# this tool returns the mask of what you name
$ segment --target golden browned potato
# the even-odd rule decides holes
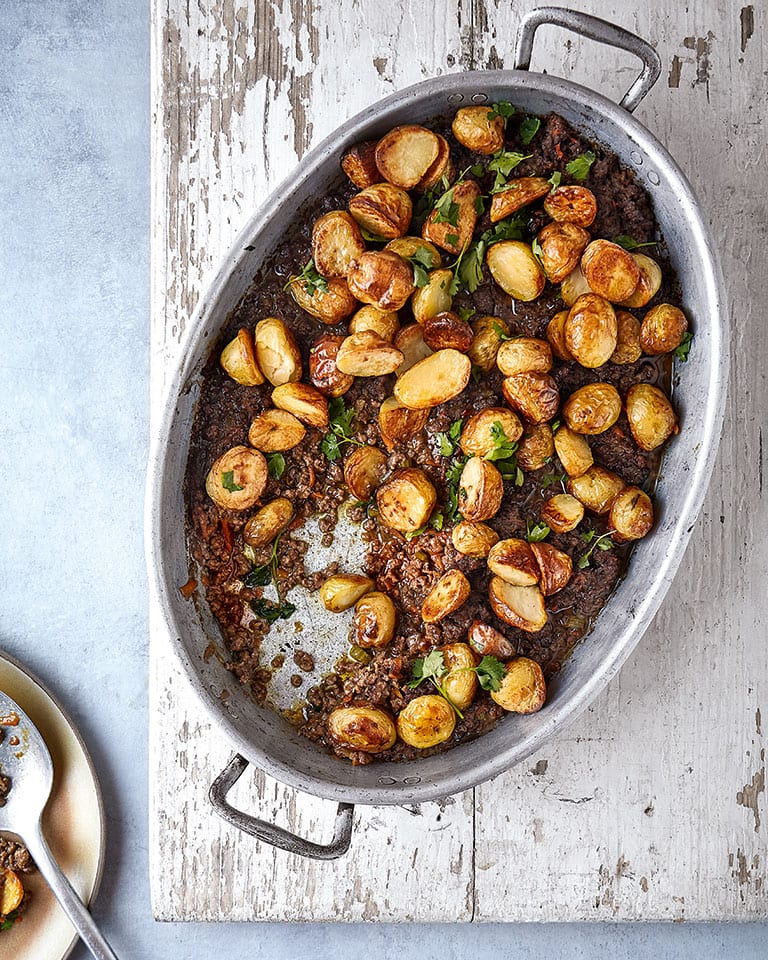
[[[501,149],[504,144],[505,121],[503,117],[496,114],[487,106],[461,107],[455,115],[452,125],[452,132],[457,141],[471,151],[486,155],[490,155]]]
[[[427,523],[436,503],[437,495],[434,487],[424,472],[420,468],[410,467],[397,471],[379,487],[376,493],[376,499],[381,521],[391,528],[403,533],[414,533]]]
[[[266,460],[260,452],[245,446],[239,445],[228,450],[214,462],[206,478],[206,491],[212,500],[221,508],[232,510],[245,510],[255,505],[261,497],[267,484],[268,472]]]
[[[582,475],[593,464],[594,460],[589,443],[583,435],[574,431],[566,425],[561,425],[554,435],[554,446],[561,464],[568,475],[574,477]]]
[[[640,334],[640,344],[645,354],[656,355],[666,353],[676,349],[681,344],[688,325],[685,315],[679,308],[667,303],[663,303],[654,307],[645,314],[642,322]]]
[[[490,527],[483,523],[478,523],[462,520],[453,527],[452,534],[452,543],[456,550],[463,555],[479,558],[487,557],[491,548],[499,539],[499,535]]]
[[[462,320],[457,314],[447,311],[426,319],[422,322],[424,339],[427,345],[433,350],[452,349],[465,353],[470,349],[474,336],[472,329],[468,322]]]
[[[506,668],[507,672],[498,691],[491,691],[491,698],[507,711],[522,714],[528,714],[536,712],[542,708],[546,700],[546,685],[543,673],[538,663],[526,657],[518,657],[508,663]]]
[[[574,224],[580,227],[589,227],[593,222],[597,212],[597,202],[593,193],[585,187],[576,185],[569,186],[563,185],[551,191],[545,200],[543,205],[546,212],[554,221]]]
[[[24,897],[24,889],[22,881],[16,872],[7,868],[4,870],[0,871],[0,920],[4,920],[20,906]]]
[[[459,483],[458,506],[464,519],[475,522],[487,520],[494,516],[499,510],[503,496],[503,479],[497,468],[490,462],[476,456],[469,459],[463,468]]]
[[[506,660],[514,655],[515,649],[506,637],[493,627],[475,619],[470,626],[468,633],[469,646],[481,656],[493,656],[499,659]]]
[[[275,387],[272,392],[272,400],[275,406],[292,414],[305,424],[320,429],[326,428],[329,422],[328,405],[327,398],[314,387],[300,382],[291,382]]]
[[[584,505],[570,494],[557,494],[546,502],[543,507],[541,513],[542,520],[556,533],[565,533],[574,530],[580,523],[584,516]]]
[[[403,353],[404,359],[402,363],[395,372],[398,377],[404,373],[421,360],[431,355],[433,351],[425,342],[423,336],[423,329],[421,323],[413,323],[401,329],[395,338],[395,346]]]
[[[306,428],[293,414],[283,410],[275,409],[270,409],[254,418],[250,426],[248,438],[251,445],[264,453],[272,453],[291,449],[299,444],[306,434]]]
[[[220,357],[221,366],[234,381],[246,386],[256,386],[264,383],[264,378],[257,364],[253,339],[250,333],[242,327],[236,336],[223,350]]]
[[[423,237],[450,253],[457,256],[471,240],[478,219],[477,202],[482,190],[474,180],[460,182],[451,188],[451,202],[459,205],[455,224],[439,219],[437,211],[433,210],[428,217],[422,229]]]
[[[418,184],[416,185],[415,190],[423,193],[433,189],[442,179],[445,175],[449,180],[453,174],[453,168],[450,156],[450,148],[448,142],[440,134],[436,134],[439,145],[438,156]]]
[[[618,332],[616,315],[612,305],[605,299],[592,292],[579,297],[571,307],[564,325],[564,331],[566,347],[574,359],[586,368],[596,368],[609,360],[616,348]]]
[[[392,342],[400,329],[397,311],[384,311],[373,305],[366,304],[356,311],[349,323],[349,334],[359,333],[370,329],[383,339]]]
[[[313,226],[312,243],[313,258],[317,271],[324,277],[329,279],[346,277],[353,261],[365,251],[366,247],[357,224],[347,211],[334,210],[320,217]]]
[[[395,724],[389,714],[374,706],[359,706],[339,707],[332,711],[328,718],[328,730],[331,740],[341,747],[373,754],[385,751],[394,745],[397,737]]]
[[[535,557],[541,573],[539,584],[542,594],[546,597],[550,596],[562,589],[570,580],[572,573],[572,562],[569,555],[545,542],[531,543],[531,549]]]
[[[616,310],[617,328],[617,345],[609,361],[615,364],[626,364],[635,363],[642,355],[642,350],[640,344],[640,332],[641,326],[640,321],[627,311]]]
[[[423,749],[438,745],[450,738],[455,727],[456,717],[454,709],[442,696],[429,694],[417,697],[406,706],[397,717],[397,733],[404,742],[413,747]]]
[[[467,644],[458,642],[446,645],[441,650],[448,673],[443,682],[444,689],[451,703],[460,711],[466,710],[475,698],[479,685],[477,675],[474,669],[478,662],[472,650]]]
[[[668,399],[660,389],[642,382],[630,388],[626,400],[626,410],[632,434],[638,446],[647,451],[655,449],[662,444],[673,434],[678,432],[677,420],[673,409]]]
[[[453,279],[453,272],[447,269],[438,269],[430,272],[427,283],[422,287],[415,289],[411,298],[411,305],[414,317],[419,323],[423,323],[426,319],[451,310],[453,298],[450,292],[450,286]]]
[[[356,299],[377,307],[383,311],[398,311],[404,306],[414,289],[414,280],[412,266],[392,251],[367,251],[358,258],[352,266],[348,278],[349,289]]]
[[[368,329],[358,333],[354,333],[344,339],[337,354],[336,365],[341,372],[356,377],[366,377],[381,376],[394,372],[404,359],[402,353],[391,343],[381,337],[372,330]]]
[[[502,341],[502,334],[507,337],[510,331],[509,324],[500,318],[488,315],[484,315],[473,320],[471,324],[474,332],[474,339],[468,353],[473,364],[486,374],[494,368],[498,351]]]
[[[354,296],[346,280],[342,278],[329,279],[326,285],[327,289],[314,288],[311,293],[307,282],[296,276],[291,278],[289,287],[291,294],[300,307],[312,316],[330,325],[339,323],[351,314],[358,305]]]
[[[406,235],[412,216],[412,201],[404,190],[387,182],[375,184],[364,189],[349,200],[349,212],[360,227],[372,235],[385,240],[389,240]]]
[[[577,499],[588,509],[600,515],[607,513],[613,499],[624,487],[624,481],[615,474],[597,465],[593,465],[580,477],[571,478],[567,485],[568,492]]]
[[[386,134],[378,142],[375,153],[376,164],[384,179],[401,188],[410,189],[416,186],[426,174],[438,156],[440,146],[437,136],[431,131],[421,126],[412,124],[395,127]]]
[[[432,270],[440,267],[442,263],[442,257],[438,249],[430,242],[418,236],[403,236],[390,241],[386,244],[385,249],[395,253],[407,260],[420,252],[422,257],[429,255],[431,261],[430,266]]]
[[[621,303],[631,297],[638,285],[640,278],[640,269],[630,253],[617,244],[605,239],[599,239],[591,242],[585,250],[581,260],[581,269],[590,287],[594,293],[613,303]]]
[[[380,591],[371,591],[361,598],[355,606],[353,625],[355,643],[364,648],[382,648],[389,644],[394,634],[396,622],[396,613],[395,606],[390,597]]]
[[[387,456],[376,447],[368,445],[356,447],[353,452],[348,455],[344,463],[344,480],[351,493],[358,501],[368,501],[387,473]]]
[[[504,376],[512,376],[525,372],[536,371],[546,373],[552,369],[552,353],[549,343],[537,338],[522,336],[502,343],[498,350],[496,363],[498,368]]]
[[[593,292],[586,280],[580,266],[576,266],[572,272],[562,281],[560,291],[561,298],[567,307],[571,307],[580,296]]]
[[[540,423],[550,420],[556,415],[559,405],[559,392],[556,381],[548,374],[536,372],[528,372],[505,378],[502,384],[502,390],[507,403],[524,417],[529,423]]]
[[[380,407],[378,417],[379,428],[383,441],[389,450],[410,439],[420,432],[425,426],[429,416],[429,409],[417,410],[406,407],[393,397],[389,397],[383,401]]]
[[[274,386],[299,380],[301,376],[301,354],[294,338],[284,322],[277,318],[269,317],[258,322],[254,332],[255,352],[259,368],[270,383]]]
[[[634,308],[644,307],[656,294],[660,288],[662,279],[662,273],[661,269],[656,261],[644,254],[638,253],[631,254],[640,271],[640,278],[637,286],[631,297],[624,301],[622,305]]]
[[[489,596],[491,607],[498,618],[512,626],[527,632],[539,632],[546,624],[548,620],[542,593],[537,585],[522,585],[510,583],[495,575],[489,583]]]
[[[615,387],[607,383],[592,383],[575,390],[565,403],[562,411],[564,420],[569,428],[576,433],[590,435],[600,434],[610,428],[617,420],[621,412],[621,399]]]
[[[652,501],[649,496],[638,487],[628,486],[618,493],[610,505],[609,516],[609,526],[614,532],[614,539],[618,541],[628,541],[640,539],[650,531],[654,522],[654,513]]]
[[[374,582],[369,578],[356,574],[337,574],[325,580],[319,590],[320,597],[327,610],[336,613],[342,612],[352,607],[364,596],[374,589]]]
[[[582,253],[590,240],[589,233],[581,227],[569,222],[553,222],[542,228],[537,237],[540,248],[540,260],[548,279],[553,283],[559,283],[567,277],[579,263]]]
[[[536,585],[540,578],[540,572],[530,545],[527,541],[517,538],[509,538],[500,541],[493,546],[489,553],[487,562],[489,568],[495,575],[508,583],[524,586]]]
[[[542,177],[523,177],[508,181],[506,188],[493,194],[490,211],[490,220],[494,223],[505,218],[523,207],[548,194],[551,188],[549,181]]]
[[[526,302],[534,301],[543,291],[546,281],[544,271],[532,251],[530,245],[518,240],[510,240],[497,243],[489,247],[486,257],[486,262],[494,280],[502,290],[514,298]]]
[[[498,407],[489,407],[471,416],[464,424],[460,438],[460,446],[463,452],[469,456],[486,457],[496,449],[498,440],[516,442],[523,433],[523,428],[516,414],[506,408]]]
[[[471,590],[470,585],[465,575],[456,568],[445,573],[433,586],[422,603],[421,615],[424,622],[433,623],[440,621],[461,607],[469,597]]]
[[[340,335],[327,334],[316,339],[313,343],[309,353],[309,374],[312,384],[324,395],[328,397],[338,397],[347,392],[354,382],[354,377],[341,372],[336,365],[336,359],[339,349],[345,338]]]
[[[382,178],[375,161],[376,141],[369,141],[355,145],[344,154],[341,163],[342,168],[347,176],[355,186],[362,190],[375,184],[381,182]]]
[[[534,471],[543,468],[551,459],[554,453],[554,446],[552,429],[548,423],[539,423],[526,426],[517,448],[517,463],[523,470]]]
[[[431,408],[457,396],[466,388],[471,375],[471,362],[468,356],[452,349],[439,350],[417,363],[399,377],[394,387],[394,396],[401,404],[416,409]]]
[[[243,537],[246,543],[255,548],[263,547],[272,541],[288,527],[294,515],[293,504],[287,498],[279,497],[264,505],[247,522],[244,528]]]
[[[565,325],[569,311],[565,310],[555,314],[549,322],[546,331],[546,338],[550,345],[553,354],[559,359],[565,361],[570,361],[574,359],[567,346],[565,338]]]

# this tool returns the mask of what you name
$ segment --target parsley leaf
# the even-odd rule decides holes
[[[287,601],[277,604],[264,598],[251,600],[249,605],[254,613],[271,625],[279,619],[290,619],[296,609],[295,605]]]
[[[454,294],[463,286],[469,293],[474,293],[483,281],[483,265],[488,246],[503,240],[519,239],[523,236],[524,222],[520,216],[514,215],[500,221],[482,234],[478,241],[470,244],[462,253],[455,265],[455,277],[452,286],[456,287]]]
[[[448,223],[457,228],[460,210],[460,205],[454,201],[453,196],[454,187],[450,187],[443,194],[434,204],[434,210],[435,214],[434,219],[434,223]]]
[[[520,334],[508,334],[501,326],[498,322],[494,321],[492,325],[494,331],[502,342],[516,339],[520,337]]]
[[[519,128],[520,139],[524,145],[528,146],[539,129],[541,124],[540,118],[533,116],[526,116],[522,121]]]
[[[577,157],[566,165],[566,171],[576,180],[582,181],[588,176],[591,167],[597,158],[592,150],[587,150],[586,152]]]
[[[284,475],[286,467],[286,463],[284,455],[278,452],[267,456],[268,472],[269,477],[273,479],[279,479]]]
[[[480,178],[485,175],[486,171],[485,166],[481,163],[477,163],[470,167],[470,171],[472,175],[476,178]]]
[[[221,475],[221,483],[225,490],[232,492],[242,491],[244,488],[234,482],[234,470],[224,471]]]
[[[558,474],[554,473],[550,473],[544,475],[540,480],[541,488],[546,489],[554,483],[559,483],[564,486],[567,479],[567,473]]]
[[[363,444],[351,436],[352,424],[355,417],[354,409],[346,407],[342,396],[329,400],[329,431],[321,442],[321,449],[328,460],[333,462],[340,457],[342,444],[350,443],[362,446]]]
[[[445,242],[450,246],[456,246],[459,242],[459,235],[452,233],[446,233],[445,238]]]
[[[492,104],[487,116],[487,120],[492,120],[496,117],[502,117],[505,121],[516,113],[515,108],[509,101],[500,101]]]
[[[372,233],[363,227],[359,227],[362,236],[365,240],[369,242],[380,243],[386,243],[387,239]]]
[[[560,186],[562,178],[562,173],[559,171],[554,171],[550,178],[548,180],[552,188],[552,190],[556,189]]]
[[[506,669],[504,664],[494,656],[490,655],[485,655],[474,669],[478,677],[479,683],[483,690],[498,691],[503,680],[506,674]]]
[[[457,306],[456,310],[463,321],[468,322],[477,312],[476,308],[472,307],[467,308],[465,307]]]
[[[431,251],[425,246],[418,246],[413,255],[407,258],[413,267],[414,275],[414,282],[416,287],[423,287],[427,285],[429,281],[429,271],[434,268],[433,255]]]
[[[458,501],[459,499],[459,484],[461,475],[467,458],[461,454],[456,454],[453,461],[446,472],[446,483],[447,495],[444,513],[447,518],[452,521],[457,519],[460,513]]]
[[[267,563],[259,565],[254,564],[249,572],[241,578],[243,585],[247,588],[252,589],[259,586],[265,586],[272,582],[277,582],[278,557],[277,552],[280,535],[279,533],[273,543],[271,555]],[[244,552],[249,559],[253,560],[252,548],[246,546]]]
[[[526,522],[526,538],[529,543],[537,543],[546,539],[550,532],[550,527],[542,521],[534,524],[528,519]]]
[[[604,534],[598,536],[595,529],[581,533],[581,538],[585,544],[590,545],[586,553],[579,557],[577,564],[578,569],[584,569],[590,567],[590,558],[595,549],[605,551],[613,549],[615,545],[610,537],[614,531],[610,530]]]
[[[500,421],[494,421],[491,426],[490,431],[492,440],[494,445],[491,451],[484,456],[484,459],[491,461],[508,460],[515,455],[518,444],[507,437]]]
[[[693,336],[693,335],[690,331],[686,331],[680,344],[674,351],[675,357],[682,362],[686,362],[688,358]]]
[[[534,256],[542,268],[543,270],[544,268],[542,261],[542,249],[537,237],[534,237],[531,246],[531,250]],[[546,270],[544,270],[545,276],[546,274]]]
[[[463,419],[458,419],[452,423],[447,432],[440,432],[436,434],[440,446],[439,451],[441,456],[452,456],[458,446],[463,424]]]
[[[494,154],[488,165],[488,169],[496,173],[496,179],[491,191],[493,194],[507,187],[507,183],[506,179],[512,171],[524,160],[529,158],[534,155],[527,155],[514,151],[506,151],[502,148]]]
[[[300,274],[290,278],[284,289],[286,289],[296,283],[301,283],[309,297],[313,297],[316,291],[319,290],[323,293],[329,293],[329,288],[327,279],[320,274],[315,267],[313,259],[310,259],[304,267]]]
[[[639,242],[630,236],[624,235],[613,237],[611,241],[628,251],[650,246],[657,246],[656,241],[644,242]]]

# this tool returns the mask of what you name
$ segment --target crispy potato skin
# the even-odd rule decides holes
[[[471,151],[485,155],[490,155],[501,149],[504,144],[505,121],[503,117],[496,115],[487,106],[461,107],[455,115],[452,125],[452,131],[457,141]]]
[[[429,409],[417,410],[406,407],[398,402],[395,397],[388,397],[382,403],[379,410],[378,421],[382,439],[389,450],[393,449],[419,433],[425,426],[429,416]]]
[[[504,622],[526,632],[538,632],[547,624],[547,616],[542,593],[537,585],[525,585],[511,584],[497,576],[493,576],[489,585],[489,599],[494,613]]]
[[[505,320],[488,315],[484,315],[473,320],[471,324],[474,334],[474,339],[468,353],[473,364],[479,367],[483,373],[488,373],[493,369],[502,340],[499,331],[505,335],[509,335],[509,326]]]
[[[495,429],[500,429],[508,441],[515,442],[519,440],[523,432],[523,427],[515,413],[506,408],[500,407],[489,407],[471,416],[464,424],[460,438],[460,446],[465,455],[486,457],[496,448],[496,441],[493,434]]]
[[[236,336],[223,350],[220,356],[220,363],[222,367],[233,380],[245,386],[257,386],[263,383],[265,379],[258,366],[253,339],[249,331],[242,327]]]
[[[565,403],[562,410],[564,419],[570,430],[577,434],[596,435],[604,432],[615,424],[621,412],[621,399],[615,387],[607,383],[592,383],[575,390]]]
[[[358,309],[350,320],[349,327],[350,334],[371,330],[377,334],[383,339],[392,342],[400,329],[397,311],[384,311],[373,305],[367,304]]]
[[[391,183],[381,182],[365,188],[349,201],[349,212],[360,227],[385,240],[390,240],[406,235],[412,216],[412,202],[407,192]]]
[[[306,434],[306,429],[299,419],[287,411],[276,409],[270,409],[254,418],[250,426],[248,437],[250,445],[264,453],[271,453],[289,450],[298,445],[303,439]]]
[[[345,319],[355,310],[358,305],[345,279],[341,278],[334,278],[327,281],[328,291],[317,289],[310,293],[305,283],[297,277],[291,279],[289,288],[292,296],[299,306],[312,316],[329,325],[334,325]]]
[[[564,278],[561,284],[561,298],[567,307],[571,307],[579,297],[585,294],[593,293],[581,269],[579,264],[574,269],[568,276]]]
[[[648,534],[654,525],[654,513],[652,501],[648,495],[638,487],[628,486],[618,493],[611,504],[609,512],[609,524],[614,533],[614,539],[623,542],[640,539]]]
[[[412,189],[422,180],[438,157],[440,146],[437,136],[431,131],[420,125],[404,125],[393,128],[379,140],[375,150],[375,162],[384,179],[396,186],[406,189]]]
[[[253,547],[262,547],[273,541],[290,523],[294,515],[293,504],[287,498],[281,497],[271,501],[258,510],[256,514],[248,520],[244,528],[243,537],[246,543]]]
[[[585,250],[581,260],[581,269],[592,291],[613,303],[621,303],[630,298],[635,291],[640,280],[640,269],[631,254],[617,244],[604,239],[599,239],[591,242]]]
[[[535,557],[541,573],[539,584],[542,594],[546,597],[551,596],[566,586],[572,575],[572,562],[569,555],[545,542],[531,543],[531,549]]]
[[[624,301],[622,305],[633,308],[644,307],[656,294],[660,288],[662,279],[662,272],[657,262],[644,254],[633,252],[631,255],[640,269],[640,278],[637,286],[631,297]]]
[[[402,533],[414,532],[426,524],[437,501],[436,490],[424,472],[420,468],[411,467],[397,471],[377,489],[376,498],[381,520],[388,526]]]
[[[328,403],[326,397],[313,386],[299,382],[291,382],[275,387],[272,392],[272,401],[275,407],[291,413],[304,423],[318,429],[327,428],[329,422]]]
[[[339,397],[348,391],[354,382],[354,377],[342,373],[336,365],[336,357],[345,337],[338,335],[326,334],[315,340],[310,350],[309,357],[309,375],[312,385],[327,397]]]
[[[461,711],[466,710],[475,698],[479,688],[479,683],[474,668],[477,663],[477,659],[471,647],[467,644],[458,642],[446,645],[442,649],[445,664],[448,669],[448,674],[443,682],[444,688],[451,703]]]
[[[530,245],[516,239],[497,243],[490,247],[486,255],[486,263],[495,282],[506,293],[515,299],[527,302],[535,300],[542,292],[546,283],[544,271],[533,253]]]
[[[366,445],[355,448],[347,457],[344,463],[344,480],[353,496],[360,501],[368,501],[375,490],[383,480],[387,471],[387,456],[375,446]]]
[[[468,641],[471,648],[481,656],[494,656],[498,659],[505,660],[514,656],[515,649],[506,637],[493,627],[475,619],[470,626],[468,633]]]
[[[556,381],[548,374],[536,372],[528,372],[505,378],[502,384],[502,391],[508,404],[530,423],[542,423],[555,417],[559,406],[560,398]]]
[[[527,425],[519,442],[517,452],[517,463],[523,470],[532,471],[542,469],[550,460],[554,453],[554,445],[552,429],[548,423]]]
[[[589,368],[599,367],[610,359],[616,347],[618,332],[616,314],[611,304],[604,298],[595,294],[584,294],[578,298],[570,309],[563,328],[566,348],[573,358],[583,366]]]
[[[430,271],[427,285],[415,289],[411,299],[411,305],[414,317],[417,322],[422,324],[428,319],[451,310],[453,299],[449,289],[453,278],[453,272],[445,268]]]
[[[376,141],[368,141],[356,145],[349,149],[342,158],[341,165],[343,170],[352,183],[361,190],[380,182],[382,178],[375,161]]]
[[[417,409],[422,409],[434,407],[460,394],[468,384],[471,374],[471,362],[469,357],[451,348],[437,351],[416,364],[399,377],[394,388],[394,396],[402,405]]]
[[[221,508],[232,510],[245,510],[255,505],[260,499],[266,487],[268,476],[267,463],[262,454],[257,450],[241,445],[229,449],[212,464],[206,479],[206,491],[211,499]],[[228,490],[225,485],[224,477],[231,472],[232,476],[230,486],[241,488]]]
[[[459,485],[458,507],[464,519],[474,522],[484,521],[493,517],[499,510],[503,496],[503,480],[498,470],[491,462],[476,456],[469,459],[462,470]]]
[[[523,177],[508,181],[507,187],[503,190],[494,194],[491,202],[490,219],[494,223],[507,217],[523,207],[548,194],[551,188],[550,182],[542,177]]]
[[[505,677],[499,690],[490,692],[492,699],[507,711],[523,714],[535,713],[542,708],[546,700],[546,684],[542,670],[538,663],[526,657],[518,657],[508,663]]]
[[[0,889],[2,896],[0,899],[0,918],[4,918],[19,907],[24,897],[24,888],[21,879],[16,872],[10,869],[6,869],[0,872]]]
[[[325,580],[321,586],[319,592],[320,597],[327,610],[335,613],[342,612],[352,607],[364,596],[373,590],[374,582],[369,578],[356,574],[337,574]]]
[[[282,319],[271,317],[258,321],[254,333],[255,352],[259,368],[269,382],[274,386],[299,380],[302,372],[301,355],[294,337]]]
[[[328,213],[319,218],[313,226],[312,239],[313,258],[317,271],[323,276],[329,279],[346,277],[353,261],[363,253],[366,248],[358,225],[347,211],[337,210]]]
[[[452,736],[455,727],[456,717],[453,709],[443,697],[429,694],[420,696],[409,702],[397,717],[397,733],[404,742],[418,749],[425,749],[446,741]]]
[[[545,503],[541,512],[541,518],[555,533],[565,533],[575,529],[584,517],[584,505],[574,497],[569,494],[557,494]]]
[[[342,373],[357,377],[376,377],[393,373],[403,361],[403,355],[395,346],[369,328],[361,332],[351,334],[342,342],[336,357],[336,365]]]
[[[574,359],[567,346],[565,338],[565,324],[567,320],[569,311],[565,310],[555,314],[549,322],[546,331],[546,337],[554,356],[563,361],[569,361]]]
[[[560,461],[567,474],[571,477],[579,476],[592,466],[594,460],[590,446],[582,433],[574,431],[568,425],[561,425],[554,435],[554,446]]]
[[[421,612],[422,618],[426,623],[437,623],[461,607],[469,597],[471,588],[466,576],[460,571],[456,569],[447,572],[437,581],[427,595],[422,604]]]
[[[617,328],[617,343],[614,351],[610,358],[610,362],[616,364],[626,364],[635,363],[642,355],[642,349],[640,345],[640,332],[641,326],[640,321],[627,311],[616,310]]]
[[[328,729],[331,739],[339,746],[368,753],[377,753],[387,750],[393,746],[397,736],[395,724],[390,715],[381,709],[369,705],[361,706],[340,707],[333,711],[328,717]]]
[[[383,311],[398,311],[403,307],[415,289],[412,266],[392,251],[366,251],[352,265],[348,278],[349,289],[354,297],[361,302],[372,305]]]
[[[629,389],[626,400],[626,409],[631,431],[636,443],[644,450],[652,451],[662,444],[672,435],[678,432],[677,420],[673,409],[666,395],[658,388],[649,384],[639,383]]]
[[[537,584],[540,578],[540,572],[530,544],[525,540],[518,538],[510,538],[498,541],[491,549],[488,556],[488,567],[496,576],[508,583],[523,586],[529,586]]]
[[[593,465],[582,476],[571,478],[567,485],[568,492],[582,503],[586,508],[599,515],[607,513],[614,498],[624,487],[624,482],[615,474],[599,466]]]
[[[422,230],[423,237],[443,249],[456,256],[460,253],[466,244],[471,240],[478,218],[476,203],[481,194],[480,187],[473,179],[456,184],[452,189],[452,201],[458,205],[459,209],[456,224],[439,221],[437,217],[437,211],[433,210],[427,219]]]
[[[449,143],[440,134],[436,134],[439,143],[438,156],[415,188],[415,190],[422,193],[432,189],[440,182],[443,176],[447,176],[450,181],[453,173],[453,166],[451,160]]]
[[[456,550],[463,555],[479,558],[486,558],[491,548],[499,539],[499,535],[490,527],[484,523],[462,520],[453,527],[452,534],[452,543]]]
[[[538,240],[541,250],[541,263],[550,282],[559,283],[566,278],[579,263],[581,255],[590,240],[588,232],[581,227],[569,222],[559,223],[555,222],[547,225],[538,233]]]
[[[471,326],[454,313],[446,311],[423,321],[423,334],[425,343],[433,350],[452,349],[465,353],[470,349],[474,336]]]
[[[353,621],[353,627],[356,643],[365,649],[386,647],[391,641],[394,634],[396,623],[396,608],[390,597],[380,591],[371,591],[361,598],[355,606],[355,613]]]
[[[593,222],[597,213],[597,202],[593,193],[584,186],[559,186],[548,194],[543,205],[546,212],[554,221],[574,224],[580,227],[589,227]]]
[[[512,340],[503,342],[499,347],[496,360],[497,367],[504,376],[511,376],[532,371],[546,373],[552,369],[552,352],[548,342],[540,339],[522,336]]]
[[[645,354],[656,355],[670,352],[679,347],[688,328],[687,320],[684,313],[679,308],[667,303],[663,303],[649,310],[643,319],[640,332],[640,345]]]

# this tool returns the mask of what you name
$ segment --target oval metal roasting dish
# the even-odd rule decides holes
[[[239,827],[285,849],[324,859],[340,855],[349,847],[353,804],[413,804],[460,792],[503,771],[535,752],[588,706],[615,675],[653,619],[680,564],[710,479],[722,423],[728,370],[728,331],[721,277],[712,241],[692,189],[671,156],[631,114],[659,76],[660,60],[650,45],[624,30],[576,11],[542,7],[527,16],[520,27],[514,71],[472,71],[427,80],[383,99],[347,122],[307,156],[250,220],[232,248],[192,320],[192,331],[170,387],[163,422],[150,464],[147,545],[151,573],[164,608],[175,654],[205,711],[238,752],[210,793],[218,813]],[[339,159],[347,146],[377,137],[398,124],[423,122],[484,100],[511,100],[519,110],[533,114],[557,113],[587,137],[606,145],[639,179],[649,195],[682,291],[682,302],[695,331],[694,347],[673,391],[683,428],[664,456],[655,492],[662,514],[654,532],[636,546],[630,568],[599,615],[586,642],[580,642],[549,685],[548,703],[540,712],[501,724],[475,741],[462,743],[446,753],[405,764],[353,766],[324,753],[273,710],[257,705],[216,658],[202,655],[219,630],[203,601],[196,606],[182,597],[178,589],[189,577],[183,492],[192,423],[200,393],[201,376],[211,348],[264,260],[277,247],[294,215],[339,180]],[[528,71],[535,30],[543,23],[551,23],[636,54],[643,63],[642,72],[619,105],[591,90],[568,81]],[[340,803],[334,841],[328,846],[314,845],[230,807],[226,794],[249,761],[287,785]]]

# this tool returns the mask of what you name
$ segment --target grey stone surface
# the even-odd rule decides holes
[[[474,953],[484,957],[586,957],[749,958],[764,956],[768,925],[491,925],[480,927],[317,925],[157,925],[151,918],[147,869],[146,668],[147,631],[142,519],[147,434],[149,177],[148,172],[149,8],[136,0],[4,0],[0,6],[0,170],[0,345],[0,645],[24,661],[51,686],[80,726],[100,773],[108,816],[107,868],[95,912],[121,957],[191,960],[213,954],[265,958],[387,957],[404,952],[450,960]]]

